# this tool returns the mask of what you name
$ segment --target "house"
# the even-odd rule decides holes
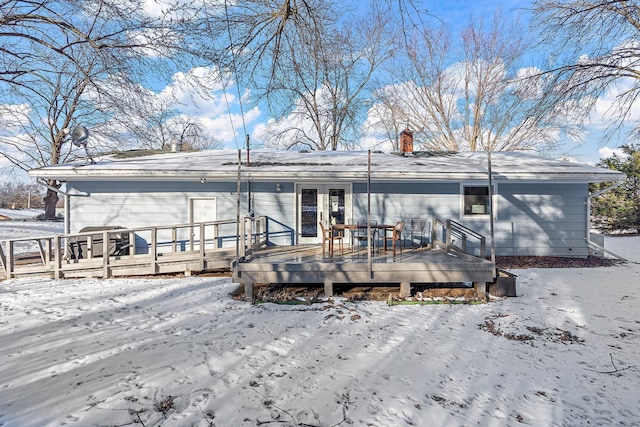
[[[96,159],[94,163],[71,163],[31,170],[30,176],[41,179],[57,179],[65,182],[67,232],[77,232],[86,227],[118,226],[129,228],[236,218],[239,203],[240,213],[269,217],[273,224],[291,231],[273,239],[274,245],[319,244],[322,240],[319,224],[345,223],[370,216],[382,223],[419,218],[452,219],[489,238],[493,226],[495,255],[531,255],[586,256],[590,253],[590,204],[589,183],[615,183],[625,179],[625,174],[616,171],[550,159],[527,153],[511,152],[432,152],[412,151],[410,144],[402,144],[406,151],[399,153],[330,151],[242,151],[228,150],[150,154],[129,152]],[[491,192],[489,188],[489,157],[491,165]]]

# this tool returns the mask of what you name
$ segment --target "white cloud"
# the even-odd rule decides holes
[[[590,123],[594,126],[600,129],[605,129],[618,122],[621,114],[621,108],[629,108],[626,119],[622,124],[624,126],[633,126],[640,115],[640,100],[637,100],[629,105],[622,105],[624,98],[629,92],[634,90],[634,79],[625,78],[619,80],[608,89],[606,93],[597,100],[591,112],[590,119]]]
[[[626,157],[626,154],[619,148],[612,149],[608,147],[601,147],[598,151],[599,154],[601,159],[604,159],[612,157],[615,155],[619,157]]]
[[[162,89],[155,97],[159,100],[170,100],[182,119],[188,117],[201,124],[208,134],[216,140],[228,147],[235,148],[238,144],[242,147],[245,143],[243,123],[251,129],[262,114],[258,107],[254,107],[248,110],[244,109],[250,98],[250,93],[245,90],[239,102],[237,88],[227,75],[221,74],[217,67],[198,67],[186,73],[176,73],[173,78],[171,84]],[[229,81],[225,87],[223,78]],[[247,133],[252,134],[250,129]]]

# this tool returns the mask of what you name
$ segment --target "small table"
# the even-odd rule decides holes
[[[360,228],[367,228],[363,226],[356,224],[336,224],[331,226],[332,232],[344,233],[345,230],[349,230],[351,239],[351,246],[353,249],[353,230]],[[386,253],[387,249],[387,243],[386,234],[387,230],[391,229],[391,230],[395,229],[395,225],[383,224],[372,224],[368,226],[373,230],[378,231],[382,230],[383,234],[383,249]],[[331,239],[329,252],[331,257],[333,257],[333,239]]]

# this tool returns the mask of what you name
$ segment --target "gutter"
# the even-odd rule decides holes
[[[618,187],[624,183],[624,181],[619,181],[614,184],[601,190],[600,190],[593,194],[589,194],[586,199],[587,209],[586,232],[586,237],[585,239],[588,245],[609,254],[622,261],[627,262],[627,259],[591,241],[590,239],[591,219],[590,221],[591,207],[591,201],[592,199],[601,195],[606,192]]]

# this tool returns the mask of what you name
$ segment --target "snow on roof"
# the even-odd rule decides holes
[[[17,220],[24,220],[36,218],[38,216],[44,214],[44,210],[28,209],[0,209],[0,219]]]
[[[169,152],[144,156],[113,155],[96,160],[95,164],[73,163],[34,169],[30,173],[33,177],[58,179],[63,181],[136,179],[151,180],[189,180],[193,179],[236,180],[239,154],[237,150],[212,150],[192,152]],[[366,179],[368,168],[368,151],[279,151],[251,150],[249,154],[243,150],[240,156],[243,173],[250,173],[253,180],[311,179],[358,180]],[[404,155],[397,153],[371,152],[371,176],[373,180],[428,180],[451,181],[487,179],[488,154],[483,152],[416,152]],[[625,176],[621,172],[580,164],[551,159],[532,154],[519,152],[495,152],[491,154],[493,176],[497,181],[516,180],[548,181],[605,182],[624,180]]]

